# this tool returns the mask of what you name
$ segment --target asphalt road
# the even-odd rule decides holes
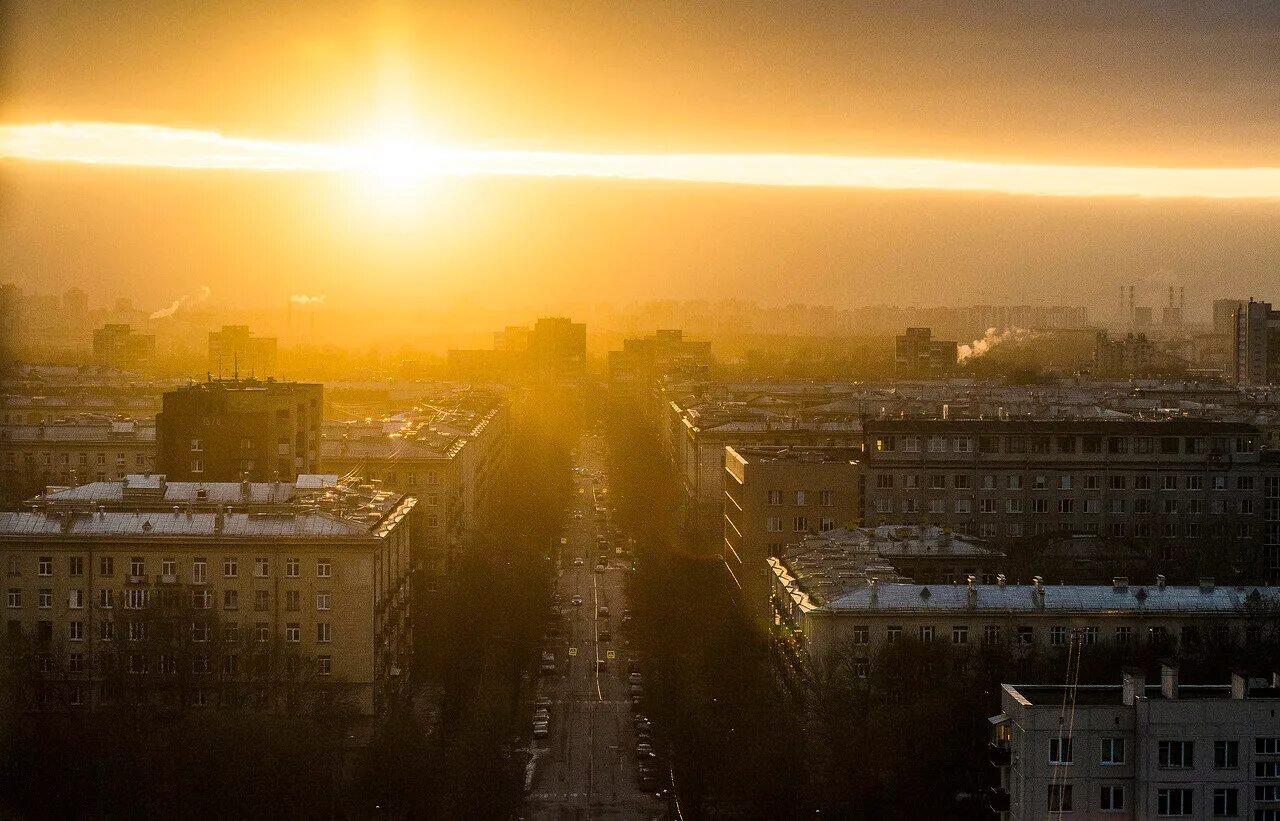
[[[560,637],[548,640],[546,649],[555,654],[555,673],[542,675],[538,694],[552,698],[548,739],[534,740],[527,783],[525,819],[667,819],[666,801],[639,791],[632,714],[628,682],[628,652],[621,623],[626,607],[624,581],[631,559],[615,554],[617,543],[609,529],[608,513],[598,514],[597,507],[607,508],[607,478],[593,482],[593,475],[604,470],[603,438],[587,435],[579,441],[576,465],[587,470],[575,473],[575,508],[582,518],[571,518],[565,544],[560,547],[558,579]],[[610,559],[606,570],[595,572],[598,557],[606,552]],[[596,542],[599,534],[608,537],[607,549]],[[608,607],[609,616],[600,616],[600,607]],[[579,606],[571,603],[576,595],[583,599]],[[611,639],[601,640],[604,632],[612,633]]]

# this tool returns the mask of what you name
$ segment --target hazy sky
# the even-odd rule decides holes
[[[381,4],[302,2],[33,2],[8,2],[0,26],[0,121],[101,120],[207,128],[247,136],[331,141],[365,133],[378,120],[412,114],[428,135],[469,145],[619,151],[810,151],[1107,164],[1280,166],[1280,8],[1269,4],[1014,3],[552,2]],[[159,303],[206,282],[220,302],[278,301],[291,292],[328,292],[333,300],[443,304],[465,297],[518,306],[559,300],[739,296],[769,302],[829,303],[1054,301],[1110,306],[1115,283],[1186,284],[1189,298],[1242,294],[1280,298],[1280,205],[1250,203],[1059,201],[978,195],[768,190],[629,182],[447,180],[403,203],[373,205],[374,194],[331,179],[7,164],[0,164],[0,279],[47,290],[72,283]]]

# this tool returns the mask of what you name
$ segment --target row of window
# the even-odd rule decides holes
[[[204,558],[194,558],[192,562],[191,583],[206,583],[208,576],[208,561]],[[86,572],[86,559],[82,556],[71,556],[66,558],[68,575],[74,577],[84,576]],[[112,578],[115,574],[115,556],[98,556],[98,576]],[[271,559],[266,557],[253,558],[253,575],[261,579],[271,576]],[[147,560],[143,557],[131,557],[129,561],[129,577],[145,577],[147,568]],[[54,557],[41,555],[37,560],[37,576],[50,577],[54,575]],[[316,578],[332,578],[333,562],[327,558],[319,558],[314,561]],[[223,559],[223,578],[235,578],[239,576],[240,560],[234,556]],[[301,558],[287,558],[284,563],[286,578],[297,578],[301,577]],[[23,563],[21,555],[10,555],[7,562],[8,576],[21,576]],[[165,558],[161,560],[161,576],[176,577],[178,570],[177,559]]]
[[[1197,539],[1212,536],[1216,538],[1228,538],[1234,534],[1236,539],[1248,540],[1256,538],[1257,528],[1246,522],[1219,522],[1209,527],[1197,522],[1183,523],[1165,522],[1156,527],[1152,522],[1138,522],[1130,526],[1124,522],[1114,521],[1107,524],[1106,535],[1119,538],[1125,537],[1174,539],[1179,538]],[[1008,523],[1002,526],[998,523],[988,521],[955,523],[954,527],[959,533],[987,538],[1007,537],[1012,538],[1060,532],[1099,535],[1104,532],[1099,522],[1039,520],[1026,525],[1020,522]],[[1172,560],[1172,547],[1164,544],[1161,548],[1161,560]]]
[[[176,675],[178,666],[176,657],[169,655],[156,656],[154,661],[145,654],[129,654],[126,659],[125,669],[131,673],[161,672]],[[218,666],[223,676],[239,676],[241,671],[240,655],[222,655]],[[191,673],[195,675],[210,675],[213,671],[209,655],[193,655],[190,660]],[[80,674],[88,671],[86,655],[80,653],[69,653],[65,673]],[[314,670],[319,675],[332,675],[332,655],[319,655],[314,657]],[[55,672],[54,659],[49,653],[38,656],[37,665],[38,671],[45,674]],[[296,675],[300,670],[303,661],[295,655],[285,656],[286,675]],[[116,668],[115,656],[111,654],[99,654],[98,669],[108,673]]]
[[[957,453],[1012,454],[1101,454],[1124,455],[1131,454],[1198,455],[1240,453],[1252,453],[1258,449],[1258,443],[1253,436],[1176,437],[1077,435],[1048,435],[910,436],[880,435],[874,439],[874,451],[883,453],[899,451],[909,453],[921,452],[922,448],[931,453]]]
[[[1078,514],[1097,515],[1152,514],[1197,516],[1207,513],[1211,515],[1254,515],[1255,507],[1252,499],[1241,499],[1230,505],[1227,499],[1214,499],[1206,506],[1202,500],[1163,499],[1158,506],[1149,499],[1110,498],[1105,506],[1102,499],[1061,497],[1054,500],[1044,498],[1034,498],[1028,501],[1021,498],[1005,498],[953,499],[950,505],[942,498],[926,499],[928,512],[932,514],[972,514],[975,510],[979,513],[1016,515],[1025,513],[1040,514],[1054,513],[1068,515]],[[924,513],[923,501],[915,496],[898,499],[880,496],[873,500],[875,512],[887,514],[895,512],[895,508],[904,513]]]
[[[1159,740],[1157,744],[1158,766],[1167,769],[1185,769],[1194,767],[1194,740]],[[1126,765],[1126,740],[1122,737],[1106,737],[1100,739],[1098,763],[1102,765]],[[1239,740],[1214,740],[1214,769],[1234,769],[1239,767]],[[1073,739],[1068,737],[1052,737],[1048,743],[1048,760],[1050,764],[1074,764]],[[1255,754],[1271,756],[1280,754],[1280,737],[1254,737]],[[1255,762],[1255,778],[1277,778],[1277,760]],[[1280,796],[1280,786],[1266,788]]]
[[[147,641],[154,628],[148,621],[131,620],[122,623],[122,635],[132,642]],[[81,642],[86,640],[86,622],[77,620],[67,622],[67,637],[69,641]],[[113,641],[117,638],[116,621],[105,620],[98,622],[98,640],[106,642]],[[271,625],[267,622],[258,622],[253,625],[251,634],[252,640],[260,643],[270,641]],[[209,625],[193,621],[191,628],[191,640],[195,642],[208,642],[211,634]],[[226,642],[239,642],[241,638],[241,627],[237,624],[220,624],[222,640]],[[52,641],[54,630],[52,621],[43,620],[36,623],[36,638],[41,641]],[[332,641],[333,631],[331,622],[316,622],[316,642],[327,643]],[[301,641],[302,625],[298,621],[285,624],[285,642],[296,643]],[[22,622],[10,620],[9,625],[10,633],[20,633]]]
[[[820,490],[817,495],[819,506],[829,507],[834,505],[834,498],[831,490]],[[807,506],[812,495],[804,490],[796,490],[792,498],[795,506]],[[767,494],[768,504],[772,506],[779,506],[783,504],[783,492],[779,490],[769,490]]]
[[[1073,629],[1062,625],[1048,627],[1049,646],[1066,646]],[[1133,626],[1115,626],[1112,634],[1115,644],[1122,646],[1131,646],[1137,635]],[[857,624],[849,629],[850,642],[856,646],[870,645],[870,626]],[[1002,625],[985,625],[982,629],[982,643],[987,644],[998,644],[1005,639]],[[956,625],[951,628],[951,643],[959,645],[969,644],[971,631],[969,625]],[[1021,644],[1033,644],[1035,640],[1035,628],[1028,625],[1015,627],[1014,642]],[[1082,644],[1091,645],[1100,642],[1101,628],[1094,626],[1079,628]],[[917,627],[917,637],[921,642],[932,643],[938,639],[938,628],[934,625],[922,625]],[[888,625],[885,630],[886,643],[895,644],[902,639],[904,628],[900,625]],[[1161,644],[1168,639],[1167,630],[1162,625],[1146,628],[1150,640]],[[1199,635],[1196,626],[1186,625],[1182,627],[1181,639],[1184,643],[1192,641]]]
[[[1071,474],[1058,475],[1055,482],[1045,475],[1004,474],[1002,478],[993,474],[985,474],[977,477],[979,488],[983,490],[1049,490],[1055,488],[1059,490],[1082,490],[1151,491],[1158,487],[1161,491],[1202,490],[1226,491],[1232,488],[1241,491],[1255,490],[1255,476],[1237,476],[1215,475],[1211,476],[1167,474],[1108,475],[1088,474],[1077,477]],[[928,489],[946,489],[950,487],[959,490],[974,489],[974,477],[968,473],[947,474],[937,473],[926,476]],[[911,473],[885,473],[876,474],[876,488],[881,489],[918,489],[922,487],[920,474]]]
[[[143,609],[153,600],[147,588],[132,588],[122,591],[122,606],[126,609]],[[239,610],[240,591],[234,589],[222,590],[222,610]],[[284,593],[284,610],[289,611],[301,611],[301,591],[287,589]],[[213,596],[207,591],[192,591],[191,604],[197,609],[211,609]],[[102,609],[112,609],[117,598],[117,592],[110,589],[99,589],[96,604]],[[270,611],[270,591],[258,590],[253,592],[253,609],[257,611]],[[24,605],[23,589],[10,587],[7,592],[7,608],[20,610]],[[86,605],[85,590],[76,589],[69,591],[67,608],[72,609],[83,609]],[[53,589],[45,588],[37,591],[37,608],[50,610],[53,606]],[[332,594],[328,591],[320,591],[316,593],[315,606],[318,611],[330,611],[332,604]]]
[[[146,467],[150,457],[142,452],[134,455],[134,466],[141,468]],[[54,455],[48,452],[40,454],[39,463],[46,467],[52,467],[54,463]],[[97,453],[92,461],[96,466],[105,467],[108,462],[108,453]],[[90,454],[80,452],[77,456],[77,464],[81,467],[88,467],[90,463]],[[115,460],[117,467],[123,469],[128,461],[126,453],[117,453]],[[37,461],[35,453],[26,453],[21,455],[24,463],[28,465],[34,465]],[[58,462],[61,466],[68,467],[71,463],[71,454],[61,453]],[[11,451],[5,454],[6,463],[10,465],[16,465],[16,453]]]
[[[804,516],[792,517],[792,532],[809,532],[809,518]],[[782,532],[784,523],[782,517],[769,517],[766,522],[767,532]],[[837,526],[836,519],[825,517],[819,520],[819,533],[834,530]]]
[[[1157,788],[1156,793],[1156,814],[1160,817],[1190,816],[1195,814],[1195,791],[1191,788]],[[1226,818],[1239,817],[1239,789],[1233,787],[1211,788],[1212,816]],[[1047,810],[1051,813],[1069,812],[1076,810],[1073,784],[1049,784]],[[1123,785],[1101,785],[1099,795],[1098,810],[1120,811],[1129,809],[1126,804],[1126,791]],[[1280,821],[1280,810],[1255,810],[1254,817],[1257,821]]]

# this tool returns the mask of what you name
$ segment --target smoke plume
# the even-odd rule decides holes
[[[154,320],[166,318],[174,315],[180,310],[195,307],[203,303],[210,296],[210,287],[202,286],[193,294],[183,295],[166,307],[151,313],[149,319]]]
[[[1009,328],[998,334],[996,328],[992,327],[987,329],[983,337],[968,344],[958,346],[958,362],[963,363],[971,359],[982,356],[998,345],[1015,340],[1027,340],[1034,337],[1034,332],[1024,328]]]

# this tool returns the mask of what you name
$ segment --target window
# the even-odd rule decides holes
[[[1001,627],[997,625],[985,625],[983,632],[983,640],[985,644],[998,644],[1001,640]]]
[[[1049,503],[1047,499],[1041,498],[1032,499],[1032,504],[1031,511],[1035,514],[1045,514],[1049,512]]]
[[[320,655],[316,657],[317,675],[331,675],[332,671],[332,658],[328,655]]]
[[[900,625],[891,625],[886,628],[886,644],[895,644],[900,641],[903,629]]]
[[[930,643],[934,640],[935,630],[934,626],[920,626],[918,630],[919,641],[926,643]]]
[[[72,673],[81,673],[84,669],[84,655],[81,653],[70,653],[68,660],[68,671]]]
[[[1157,789],[1157,816],[1178,816],[1191,815],[1193,811],[1193,790],[1186,788]]]
[[[300,623],[295,622],[287,623],[285,634],[287,642],[296,643],[300,641],[300,631],[301,633]]]
[[[1059,475],[1059,490],[1072,490],[1072,475]]]
[[[1051,448],[1051,440],[1049,436],[1030,436],[1029,443],[1029,451],[1032,453],[1049,453]]]
[[[1009,475],[1007,478],[1007,487],[1011,490],[1021,490],[1023,487],[1023,477],[1020,475]]]
[[[929,477],[929,485],[932,490],[944,489],[947,487],[946,482],[946,476],[943,474],[931,474]]]
[[[767,530],[770,532],[780,532],[783,530],[781,517],[771,517],[767,519]],[[877,512],[891,512],[891,500],[885,499],[876,499]],[[882,510],[881,506],[888,506],[888,510]]]
[[[1280,801],[1280,786],[1274,785],[1258,785],[1254,787],[1255,801],[1264,802]]]
[[[971,488],[971,477],[966,474],[956,474],[953,478],[953,487],[956,489],[960,489],[967,490]]]
[[[38,561],[38,575],[44,577],[52,576],[52,570],[53,562],[52,557],[46,556],[41,556]]]
[[[1100,764],[1107,765],[1121,765],[1125,763],[1125,739],[1121,737],[1114,737],[1112,738],[1102,738],[1101,743]]]
[[[819,506],[827,507],[834,506],[832,491],[828,490],[821,490],[819,493]]]
[[[1066,643],[1067,628],[1064,626],[1052,626],[1050,629],[1050,646],[1064,646]]]
[[[198,474],[203,473],[203,459],[193,459],[190,463],[190,472]]]
[[[864,625],[851,627],[851,642],[856,645],[865,645],[869,644],[869,627]]]
[[[946,441],[945,437],[939,436],[931,436],[928,440],[928,451],[936,453],[941,452],[945,452],[946,448]]]
[[[193,608],[206,610],[212,608],[212,592],[207,589],[200,589],[191,591]]]
[[[20,588],[9,588],[7,595],[7,606],[14,609],[22,607],[22,592]]]
[[[1134,490],[1143,491],[1151,490],[1152,486],[1151,475],[1139,475],[1134,477]]]
[[[808,530],[807,517],[802,516],[793,517],[793,532],[804,532]]]
[[[1100,789],[1100,799],[1099,808],[1102,810],[1125,810],[1124,797],[1124,787],[1120,785],[1103,785]]]
[[[146,623],[139,621],[133,620],[128,622],[128,635],[129,641],[134,642],[144,641],[146,637]]]
[[[1128,626],[1115,627],[1115,641],[1117,645],[1122,647],[1129,646],[1132,640],[1132,627]]]
[[[239,655],[231,654],[223,656],[221,669],[224,676],[233,677],[237,676],[239,672]]]
[[[954,506],[954,512],[958,514],[969,514],[971,511],[971,500],[967,499],[956,499]]]
[[[207,642],[209,638],[209,627],[207,623],[199,622],[193,622],[191,628],[191,640],[194,642]]]
[[[780,490],[769,490],[767,493],[767,503],[772,506],[780,506],[782,503],[782,494]],[[878,477],[882,479],[886,477]]]
[[[135,578],[144,576],[145,572],[145,564],[143,558],[139,557],[131,557],[130,562],[130,576]]]
[[[46,589],[48,588],[39,590],[38,595],[38,607],[41,609],[51,609],[53,598],[52,589]]]
[[[996,507],[996,500],[990,498],[978,499],[978,507],[979,513],[988,514],[992,514],[997,512]]]
[[[837,526],[835,519],[827,517],[820,518],[819,532],[828,532],[834,530]]]
[[[238,625],[232,623],[228,623],[222,625],[222,640],[226,643],[234,643],[239,641],[239,630]]]
[[[1058,501],[1058,514],[1070,514],[1074,513],[1074,500],[1069,498],[1060,498]]]
[[[1204,490],[1204,477],[1197,475],[1195,476],[1188,476],[1186,481],[1188,490]]]
[[[1068,764],[1072,763],[1072,739],[1064,737],[1054,737],[1049,739],[1049,763],[1054,764]]]
[[[952,643],[959,645],[968,644],[968,626],[953,626],[953,634]]]
[[[224,559],[224,577],[229,578],[236,578],[238,575],[238,560],[234,557],[228,557]]]
[[[327,643],[331,641],[331,624],[326,622],[318,622],[316,626],[317,628],[317,642],[322,643]]]
[[[238,610],[238,590],[223,590],[223,609],[229,611],[234,610]]]
[[[193,560],[192,577],[192,583],[197,584],[203,584],[207,583],[207,561],[203,558],[197,558]]]
[[[190,452],[202,452],[202,439],[191,439],[190,442]]]
[[[1190,768],[1193,764],[1193,742],[1178,740],[1160,740],[1158,744],[1158,763],[1161,768]]]
[[[69,571],[69,575],[74,576],[84,576],[84,557],[75,556],[68,559]]]
[[[285,610],[291,612],[295,612],[300,610],[300,592],[296,590],[289,590],[285,592],[286,600]]]
[[[1032,490],[1046,490],[1048,486],[1046,477],[1042,475],[1035,475],[1032,480]]]
[[[1268,761],[1255,761],[1255,778],[1262,779],[1274,779],[1280,777],[1280,761],[1270,760]]]
[[[972,451],[972,439],[969,437],[956,437],[953,441],[953,448],[955,452],[962,453],[968,453]]]
[[[1232,769],[1239,767],[1239,742],[1235,740],[1219,740],[1214,742],[1214,768],[1219,769]]]
[[[795,506],[805,506],[807,497],[805,490],[797,490],[795,493]]]
[[[68,623],[68,639],[71,641],[84,641],[84,621],[74,620]]]
[[[1072,811],[1072,785],[1068,784],[1050,784],[1048,794],[1048,811],[1052,813]]]
[[[877,452],[893,452],[896,448],[895,441],[895,437],[889,436],[884,437],[877,437],[875,441],[875,448]]]
[[[100,629],[99,632],[99,637],[100,641],[108,642],[114,640],[114,622],[105,620],[99,622]]]
[[[1280,738],[1270,737],[1259,737],[1255,739],[1255,753],[1261,755],[1273,755],[1280,754]]]
[[[877,474],[877,489],[892,489],[894,486],[894,478],[892,474]],[[779,500],[778,504],[781,504],[780,499],[780,491],[778,491],[779,496]]]
[[[907,489],[916,489],[920,487],[919,478],[918,474],[903,474],[903,487]]]
[[[935,498],[929,500],[928,508],[930,514],[943,514],[946,510],[946,503],[944,499],[939,499]]]
[[[254,610],[258,612],[264,612],[270,610],[270,592],[266,590],[257,590],[254,595]]]
[[[1011,498],[1006,500],[1006,512],[1010,514],[1019,514],[1023,513],[1023,500],[1020,498]]]
[[[269,637],[269,624],[264,622],[257,622],[255,625],[255,640],[260,643],[264,643],[268,641]]]
[[[1238,817],[1238,788],[1216,788],[1212,790],[1213,812],[1213,817]]]
[[[69,591],[68,600],[68,609],[83,609],[84,605],[84,591],[80,589],[74,589]]]
[[[317,578],[330,578],[332,575],[332,568],[330,560],[326,558],[317,559]]]
[[[264,578],[269,575],[269,558],[259,557],[254,559],[254,573],[255,577]]]
[[[1017,644],[1029,645],[1033,643],[1034,639],[1034,628],[1030,626],[1018,626],[1016,630],[1017,634]]]

